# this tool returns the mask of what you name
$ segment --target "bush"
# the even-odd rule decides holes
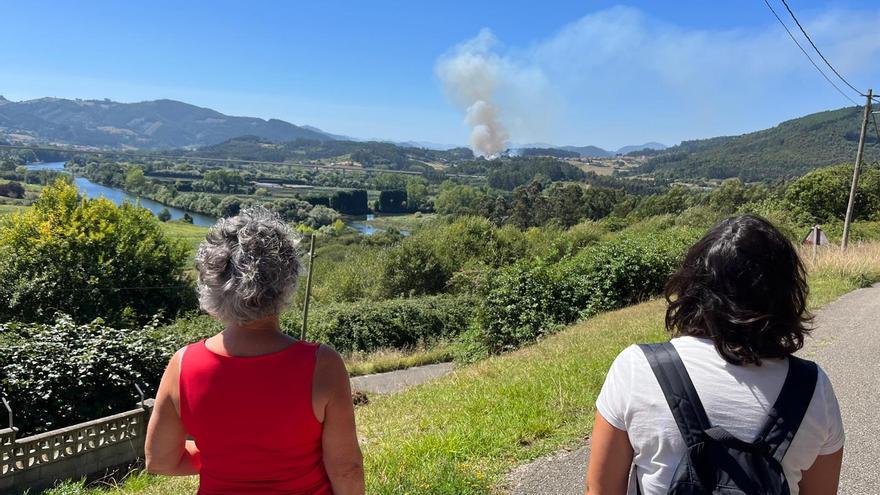
[[[490,221],[483,217],[465,216],[456,219],[448,224],[436,226],[432,229],[415,234],[430,240],[443,263],[452,272],[459,270],[469,262],[474,261],[493,267],[505,266],[515,262],[525,254],[528,247],[525,238],[517,228],[509,225],[502,228],[495,227]]]
[[[555,324],[573,321],[579,313],[572,288],[556,265],[544,263],[539,260],[521,262],[493,273],[488,283],[489,290],[477,314],[478,327],[483,331],[483,339],[489,351],[496,353],[514,349],[547,333]]]
[[[30,324],[12,323],[0,324],[0,335],[18,335],[18,342],[3,347],[0,353],[0,366],[3,391],[13,407],[15,423],[23,435],[41,432],[131,409],[139,399],[134,384],[145,386],[144,392],[151,397],[174,348],[169,340],[155,336],[155,323],[141,329],[117,329],[106,326],[100,321],[84,325],[76,325],[71,318],[63,316],[51,324]]]
[[[217,334],[223,330],[223,325],[215,320],[210,316],[206,314],[197,312],[194,312],[178,317],[174,321],[162,326],[148,328],[148,333],[153,337],[167,342],[171,349],[176,350],[181,348],[191,343],[196,342]]]
[[[12,181],[11,182],[0,184],[0,196],[4,196],[12,198],[23,198],[25,194],[25,190],[21,183]]]
[[[170,221],[172,217],[171,216],[170,212],[167,208],[163,208],[157,215],[157,219],[162,222],[166,222]]]
[[[430,229],[424,228],[404,240],[397,246],[389,250],[385,259],[380,283],[382,287],[381,294],[385,297],[403,297],[437,293],[446,289],[452,276],[463,269],[471,271],[489,267],[507,266],[528,253],[529,243],[525,235],[513,226],[497,227],[483,217],[464,216],[445,224],[433,224]]]
[[[543,261],[522,262],[495,272],[487,285],[489,289],[477,314],[477,321],[489,351],[496,353],[516,348],[554,330],[557,325],[570,323],[580,318],[641,301],[659,293],[688,246],[698,237],[698,230],[676,230],[662,235],[647,235],[639,237],[624,237],[600,243],[558,263],[550,264]]]
[[[45,189],[33,207],[20,214],[3,216],[0,220],[0,298],[0,318],[27,321],[50,321],[60,309],[76,321],[85,322],[101,317],[112,323],[144,322],[159,311],[174,313],[181,309],[195,306],[194,292],[185,271],[188,259],[187,248],[182,242],[168,239],[159,222],[148,210],[127,203],[118,207],[105,198],[89,199],[78,197],[76,187],[59,180]]]
[[[406,239],[399,245],[388,250],[383,262],[383,267],[381,272],[380,289],[381,295],[386,298],[401,297],[406,297],[429,294],[435,294],[443,290],[451,276],[451,268],[441,260],[433,243],[426,235],[417,235]]]
[[[377,296],[377,286],[380,280],[377,275],[383,271],[382,252],[379,248],[357,245],[342,246],[337,244],[321,248],[316,257],[312,292],[313,302],[318,303],[349,302]],[[304,277],[297,295],[297,303],[301,304],[305,286]]]
[[[755,214],[767,219],[777,227],[783,234],[794,242],[798,243],[806,236],[814,222],[811,216],[797,207],[793,207],[784,200],[777,198],[768,198],[761,201],[743,204],[736,214]]]
[[[368,301],[314,307],[315,311],[310,316],[308,339],[328,344],[342,352],[370,352],[381,349],[403,349],[431,343],[449,337],[454,337],[465,330],[472,315],[474,302],[467,298],[443,296],[406,299],[395,299],[376,302]]]
[[[698,237],[698,230],[682,229],[666,234],[659,234],[634,237],[626,237],[599,244],[562,263],[560,270],[565,273],[566,282],[572,286],[576,305],[579,309],[579,317],[593,316],[598,313],[643,301],[661,292],[669,276],[673,273],[686,250]]]

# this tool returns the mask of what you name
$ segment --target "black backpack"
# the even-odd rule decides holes
[[[669,342],[658,344],[644,344],[640,345],[650,364],[687,446],[687,450],[677,468],[667,493],[677,495],[711,494],[716,495],[788,495],[790,491],[781,462],[800,425],[813,396],[818,373],[816,364],[793,356],[789,357],[789,369],[782,389],[757,440],[751,443],[740,440],[722,428],[711,425],[691,380],[674,346]]]

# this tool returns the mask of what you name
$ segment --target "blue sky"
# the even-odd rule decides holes
[[[850,104],[825,83],[788,38],[761,0],[636,2],[574,1],[410,2],[392,2],[79,2],[7,1],[0,3],[0,46],[4,47],[0,76],[0,94],[15,101],[46,96],[114,99],[126,102],[170,97],[236,115],[279,118],[351,136],[466,144],[470,130],[464,122],[464,110],[437,75],[438,62],[485,30],[492,42],[483,48],[500,68],[496,99],[500,119],[512,141],[616,147],[653,140],[673,144],[681,140],[757,130],[799,115]],[[880,19],[877,3],[862,1],[821,2],[790,0],[792,6],[831,61],[858,87],[880,89],[880,36],[876,35]]]

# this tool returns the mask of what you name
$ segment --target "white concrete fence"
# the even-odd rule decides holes
[[[85,476],[101,474],[114,467],[134,464],[143,459],[146,428],[153,406],[153,400],[149,399],[138,404],[137,409],[16,440],[16,428],[0,429],[0,494],[14,494],[30,489],[34,491],[51,487],[59,480],[72,479],[77,480]]]

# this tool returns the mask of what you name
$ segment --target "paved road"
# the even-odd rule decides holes
[[[815,330],[800,355],[816,361],[825,369],[831,379],[840,403],[847,436],[840,495],[880,495],[880,365],[880,283],[871,288],[863,289],[847,294],[819,311],[815,323]],[[570,452],[561,452],[515,469],[508,477],[506,485],[511,495],[578,495],[583,494],[585,471],[589,457],[589,441],[585,446]]]
[[[359,376],[351,379],[352,388],[367,393],[386,393],[397,392],[447,374],[453,371],[454,367],[453,363],[440,363],[383,373]]]
[[[840,493],[844,495],[880,495],[880,365],[880,283],[869,289],[864,289],[848,294],[825,308],[817,315],[816,328],[812,339],[801,354],[819,363],[830,377],[840,404],[847,438],[844,450],[844,459]]]

